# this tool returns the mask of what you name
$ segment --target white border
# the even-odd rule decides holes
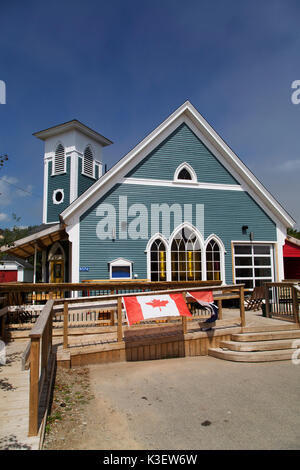
[[[184,181],[185,183],[189,183],[189,184],[197,182],[197,176],[193,168],[186,162],[184,162],[178,166],[174,174],[174,182],[180,182]],[[191,177],[191,180],[186,180],[178,179],[178,176],[180,172],[182,169],[186,169],[189,173]]]
[[[118,258],[108,263],[109,265],[110,280],[111,279],[115,280],[124,279],[132,279],[132,268],[133,262],[123,258]],[[112,277],[112,267],[116,267],[114,266],[123,266],[130,267],[130,275],[131,276],[123,278],[125,277],[116,278],[118,277]]]

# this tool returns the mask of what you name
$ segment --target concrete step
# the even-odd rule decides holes
[[[225,350],[221,348],[210,348],[208,351],[208,355],[221,359],[238,362],[246,362],[250,363],[259,362],[266,362],[277,361],[290,360],[292,359],[292,355],[295,349],[290,349],[270,351],[245,352]]]
[[[282,340],[258,341],[251,342],[225,341],[220,342],[220,348],[229,350],[234,351],[248,352],[261,351],[271,351],[289,349],[293,349],[293,344],[296,339],[284,339]]]
[[[241,342],[264,341],[274,340],[289,339],[295,339],[300,338],[300,329],[295,329],[293,330],[284,330],[264,332],[246,333],[236,334],[232,334],[231,340]]]

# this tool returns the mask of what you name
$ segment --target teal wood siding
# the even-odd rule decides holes
[[[96,182],[96,179],[92,178],[82,174],[82,158],[79,158],[78,161],[78,196],[79,196],[87,190],[90,186]],[[97,174],[97,167],[96,169],[96,176]]]
[[[70,159],[71,158],[67,157],[66,168],[67,166],[67,172],[60,175],[56,175],[52,176],[52,162],[49,163],[48,174],[48,197],[47,218],[47,222],[54,222],[59,221],[59,214],[69,206],[70,202]],[[58,189],[64,189],[64,201],[60,204],[53,204],[53,192]]]
[[[138,165],[125,176],[129,177],[173,180],[175,171],[181,163],[186,162],[191,165],[196,173],[198,182],[229,184],[238,184],[236,180],[199,139],[186,124],[182,124]]]
[[[121,184],[117,185],[83,215],[80,220],[80,266],[89,268],[89,272],[80,272],[80,280],[91,279],[109,279],[108,263],[120,256],[133,262],[133,274],[137,274],[139,279],[147,279],[147,263],[145,250],[148,241],[144,239],[132,240],[119,240],[119,225],[118,208],[120,196],[127,196],[128,207],[136,203],[143,203],[147,208],[149,216],[148,239],[151,237],[150,216],[151,204],[160,204],[165,203],[170,206],[175,203],[184,204],[193,204],[193,225],[196,225],[195,214],[195,204],[204,204],[204,239],[214,232],[223,242],[226,250],[225,259],[226,283],[232,283],[231,240],[242,240],[249,241],[249,233],[254,232],[254,241],[276,241],[276,227],[274,223],[250,196],[248,193],[240,191],[216,190],[190,188],[132,185]],[[117,215],[116,226],[116,240],[99,240],[96,233],[97,224],[102,218],[96,215],[96,210],[100,203],[109,203],[115,207]],[[242,225],[248,225],[248,235],[242,235]],[[174,229],[174,222],[171,218],[170,232]],[[128,224],[135,218],[128,216]]]

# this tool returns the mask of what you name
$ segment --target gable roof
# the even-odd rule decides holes
[[[293,219],[281,205],[260,182],[249,169],[215,131],[188,100],[182,105],[118,162],[105,174],[60,214],[62,218],[67,224],[69,219],[82,214],[117,183],[121,181],[124,176],[141,161],[160,143],[184,121],[212,152],[217,159],[221,162],[240,183],[243,187],[269,215],[274,220],[279,221],[286,227],[293,227],[295,223]]]

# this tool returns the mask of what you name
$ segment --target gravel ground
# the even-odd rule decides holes
[[[142,362],[120,363],[90,366],[83,369],[59,372],[58,385],[62,377],[69,382],[69,393],[73,401],[72,410],[61,406],[63,396],[57,394],[55,404],[62,417],[51,423],[51,428],[45,442],[46,449],[161,449],[165,450],[200,449],[300,449],[300,367],[287,361],[270,363],[246,364],[224,361],[209,357],[190,357],[185,358]],[[86,394],[85,399],[76,399],[76,390],[81,394],[83,389]]]

